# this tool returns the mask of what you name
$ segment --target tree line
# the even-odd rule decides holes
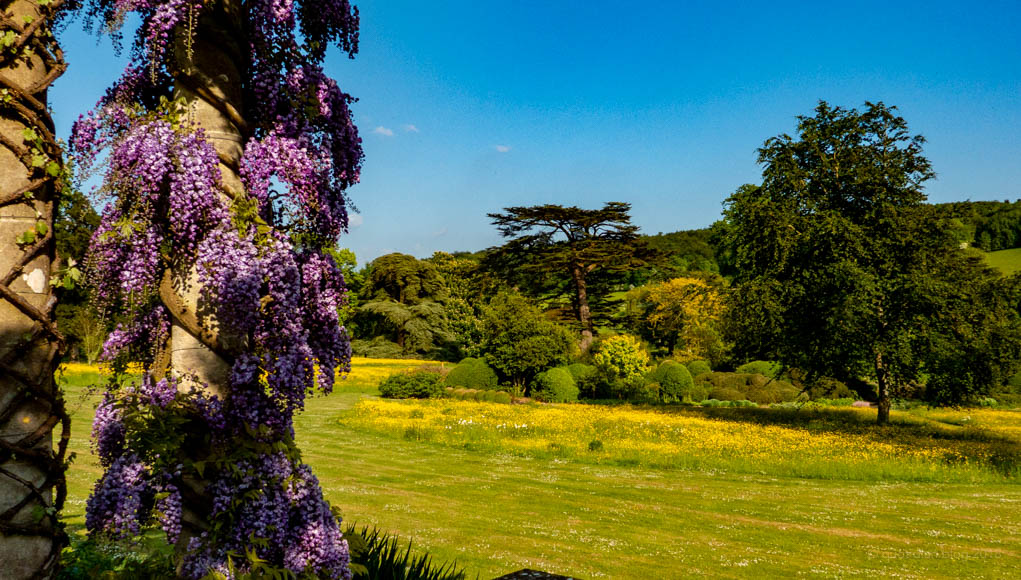
[[[654,359],[705,360],[713,369],[734,369],[751,360],[778,361],[809,379],[835,379],[875,394],[884,421],[893,397],[920,396],[932,402],[955,404],[1005,387],[1018,359],[1016,332],[1017,282],[985,268],[977,249],[1019,210],[1010,202],[925,203],[924,185],[934,173],[923,153],[924,138],[909,133],[906,121],[883,103],[867,103],[863,111],[820,104],[813,115],[798,117],[798,133],[769,139],[758,152],[764,182],[742,186],[726,199],[723,219],[705,229],[644,236],[631,221],[628,202],[609,202],[597,209],[548,205],[509,208],[488,217],[507,243],[475,253],[437,253],[425,260],[398,253],[382,256],[358,269],[354,253],[340,249],[332,254],[344,274],[349,296],[341,314],[356,355],[379,357],[424,357],[453,361],[484,356],[496,361],[520,336],[509,332],[507,317],[546,336],[545,346],[516,349],[518,359],[548,350],[524,371],[502,362],[501,378],[524,389],[535,375],[560,361],[591,360],[599,338],[623,333],[638,337]],[[68,301],[60,321],[74,336],[86,316],[74,301]],[[87,226],[89,209],[80,202],[65,204],[79,234]]]

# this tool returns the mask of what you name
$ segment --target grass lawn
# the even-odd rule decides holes
[[[510,453],[440,441],[420,441],[400,430],[386,431],[346,426],[358,401],[375,393],[375,384],[386,374],[416,361],[355,361],[353,374],[331,395],[310,400],[297,425],[299,446],[319,477],[329,500],[344,511],[345,519],[395,532],[442,560],[454,559],[484,579],[527,566],[582,577],[626,578],[806,576],[815,577],[870,576],[1002,578],[1021,577],[1021,487],[1012,479],[991,477],[983,484],[785,477],[747,470],[657,468]],[[69,405],[75,410],[71,448],[80,454],[69,472],[69,498],[65,516],[73,533],[82,533],[85,497],[100,471],[88,451],[88,426],[95,397],[84,397],[81,369],[65,374]],[[1015,443],[1021,420],[1007,414],[985,428],[1003,430],[1008,445]],[[949,425],[962,420],[961,413],[941,415]]]
[[[988,265],[998,269],[1005,275],[1011,275],[1021,270],[1021,248],[1010,249],[984,253],[984,256]]]

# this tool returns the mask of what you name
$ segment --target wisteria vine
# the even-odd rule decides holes
[[[347,227],[346,189],[358,180],[363,152],[349,109],[352,100],[321,69],[327,46],[337,45],[352,56],[357,50],[358,13],[346,0],[255,0],[228,2],[243,11],[239,45],[246,48],[240,124],[244,151],[237,169],[246,192],[227,191],[221,180],[220,159],[204,130],[190,119],[187,103],[173,97],[182,78],[175,66],[175,51],[192,51],[199,19],[229,0],[92,0],[89,17],[113,30],[131,12],[142,18],[129,67],[94,110],[75,123],[70,146],[81,175],[93,171],[104,156],[103,185],[96,194],[106,207],[86,261],[99,306],[118,323],[103,348],[115,371],[93,425],[93,444],[105,470],[88,502],[86,527],[93,533],[132,537],[148,526],[161,526],[170,542],[184,543],[179,573],[196,579],[214,571],[226,575],[269,567],[315,577],[349,578],[347,548],[336,519],[293,441],[293,416],[310,392],[331,390],[336,373],[348,370],[351,346],[336,316],[345,299],[344,279],[328,251]],[[189,386],[188,369],[167,369],[167,352],[173,309],[167,298],[166,278],[190,264],[196,265],[202,296],[223,337],[211,347],[232,365],[225,396]],[[201,506],[201,531],[188,532],[190,506]],[[131,362],[143,366],[142,382],[131,383],[126,372]]]

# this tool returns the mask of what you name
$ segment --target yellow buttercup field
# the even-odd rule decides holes
[[[459,447],[539,457],[556,457],[591,462],[807,477],[952,481],[999,479],[1016,475],[1021,413],[971,410],[973,425],[960,426],[941,417],[934,421],[913,413],[887,428],[873,427],[874,411],[846,409],[804,411],[805,415],[794,416],[798,425],[777,423],[786,416],[772,409],[730,409],[723,413],[706,413],[699,409],[582,405],[506,405],[453,400],[397,401],[365,398],[340,420],[349,427]],[[983,420],[1000,425],[996,433],[981,425]]]

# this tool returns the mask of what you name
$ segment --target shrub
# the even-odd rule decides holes
[[[536,375],[531,388],[532,397],[540,401],[553,402],[572,402],[578,399],[579,390],[569,370],[557,367],[543,372]]]
[[[597,369],[593,366],[582,363],[574,363],[566,367],[566,368],[571,374],[574,380],[577,382],[596,373]]]
[[[686,367],[692,377],[696,377],[702,374],[712,372],[710,365],[707,361],[701,360],[694,360],[687,363]]]
[[[705,398],[706,393],[704,388],[695,386],[692,376],[685,366],[675,361],[667,360],[660,365],[654,374],[656,382],[660,385],[660,398],[666,402],[679,401],[697,402]]]
[[[438,373],[421,370],[394,374],[386,378],[379,386],[380,396],[384,398],[400,399],[411,398],[417,398],[421,399],[439,396],[443,391],[440,381],[442,376]]]
[[[598,381],[585,381],[586,387],[592,387],[594,396],[614,396],[621,399],[648,399],[653,396],[647,386],[645,374],[649,356],[636,338],[626,335],[617,335],[608,338],[600,343],[598,351],[593,358],[597,372]]]
[[[708,396],[715,399],[724,400],[742,400],[746,399],[759,404],[768,404],[796,400],[801,392],[788,381],[770,380],[762,375],[756,374],[714,372],[697,376],[696,385],[708,390]]]
[[[510,394],[504,391],[497,391],[493,393],[493,402],[497,403],[506,404],[510,404],[512,401]]]
[[[610,382],[601,375],[594,367],[587,365],[580,365],[588,367],[588,370],[576,377],[576,385],[579,390],[579,396],[589,399],[608,399],[611,395],[611,391]],[[571,365],[572,367],[578,365]]]
[[[486,390],[496,390],[498,382],[496,373],[484,360],[473,358],[466,358],[456,365],[446,376],[445,383],[452,386]]]
[[[377,336],[369,340],[363,339],[351,340],[352,352],[354,356],[373,358],[391,358],[395,359],[408,358],[403,348],[393,342],[389,341],[384,336]]]
[[[642,376],[649,361],[649,356],[642,347],[638,340],[628,335],[618,335],[609,337],[600,344],[599,352],[594,355],[594,363],[599,372],[609,379],[629,379],[635,376]]]
[[[736,369],[736,373],[749,374],[759,374],[771,379],[777,379],[783,366],[776,362],[756,360],[742,365]]]
[[[599,383],[599,388],[604,389],[614,398],[638,402],[657,402],[659,399],[659,391],[660,387],[658,383],[648,381],[645,374],[639,374],[626,378],[615,378],[609,381]]]
[[[454,562],[444,563],[437,562],[427,553],[414,553],[410,542],[406,545],[396,536],[381,532],[375,528],[362,527],[360,530],[354,525],[345,524],[344,537],[348,543],[350,554],[350,567],[354,580],[366,580],[372,578],[386,578],[396,580],[464,580],[468,577],[464,570],[458,568]]]
[[[813,382],[806,392],[810,400],[827,399],[835,399],[854,398],[858,396],[855,392],[848,388],[846,384],[838,380],[827,377],[823,377]]]

